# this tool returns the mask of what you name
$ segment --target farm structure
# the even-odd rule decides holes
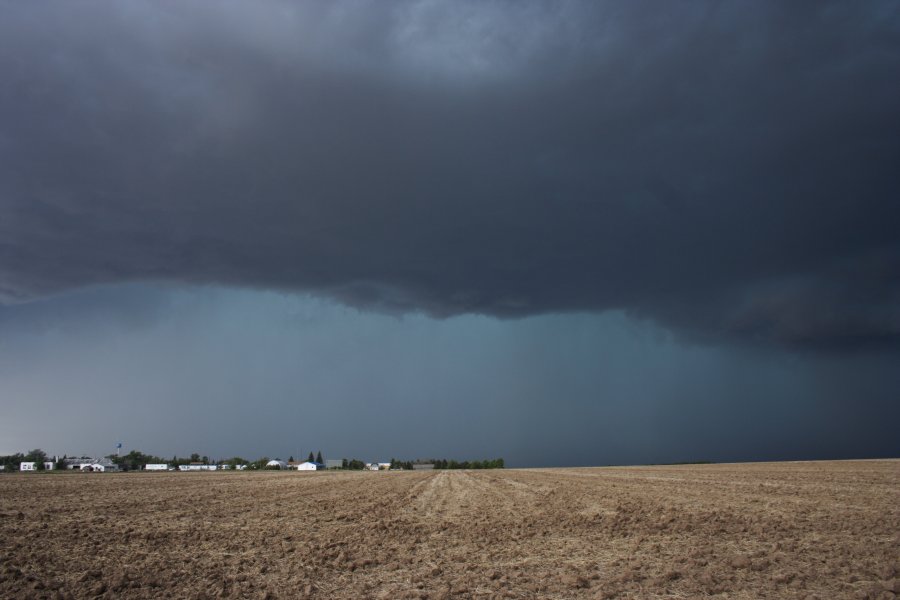
[[[171,467],[167,464],[146,464],[143,470],[150,471],[168,471]]]
[[[119,467],[116,464],[104,459],[105,460],[92,463],[87,463],[83,464],[79,467],[82,472],[114,472],[119,471]]]
[[[324,464],[315,462],[307,461],[296,465],[296,470],[301,471],[314,471],[326,468],[325,467]]]
[[[179,471],[217,471],[217,465],[211,464],[196,463],[192,463],[187,465],[179,465]]]
[[[78,458],[67,458],[62,461],[66,469],[71,470],[79,470],[85,472],[109,472],[118,471],[119,467],[111,459],[107,458],[96,459],[87,457],[82,457]]]
[[[34,471],[38,470],[36,462],[20,462],[20,471],[25,472],[30,471]],[[54,463],[52,462],[44,462],[43,465],[45,470],[49,470],[53,469]]]

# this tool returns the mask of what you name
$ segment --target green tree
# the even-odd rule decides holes
[[[19,471],[21,462],[26,461],[26,456],[21,453],[16,453],[14,454],[0,457],[0,462],[3,465],[3,469],[13,471]]]
[[[324,464],[324,461],[320,450],[317,454],[316,456],[316,460],[315,462],[322,464]]]
[[[264,469],[266,464],[271,460],[266,456],[263,457],[250,463],[249,468],[256,470]]]
[[[25,458],[25,462],[31,462],[42,463],[47,460],[47,455],[43,450],[39,449],[33,449],[27,454]]]
[[[309,454],[307,461],[310,462],[314,462],[314,455],[312,451]]]
[[[293,463],[294,462],[294,458],[293,455],[291,455],[288,460],[289,463]]]

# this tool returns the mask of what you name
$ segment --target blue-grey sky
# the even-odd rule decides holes
[[[287,457],[314,451],[366,459],[503,456],[517,466],[900,455],[889,425],[899,420],[900,297],[900,7],[895,3],[430,2],[226,3],[0,2],[0,364],[0,453],[41,446],[52,452],[104,453],[118,440],[146,452]]]

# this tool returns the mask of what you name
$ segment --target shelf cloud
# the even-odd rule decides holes
[[[439,317],[470,313],[506,318],[558,312],[615,310],[650,319],[691,338],[771,344],[816,350],[900,347],[900,12],[892,2],[727,4],[450,2],[266,4],[266,8],[239,2],[109,3],[6,3],[0,32],[0,301],[10,305],[94,284],[158,281],[303,291],[374,311],[419,311]]]

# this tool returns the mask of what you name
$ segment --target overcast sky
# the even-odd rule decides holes
[[[118,441],[146,452],[285,457],[319,450],[333,458],[503,457],[516,466],[726,460],[900,456],[900,406],[900,5],[894,2],[276,2],[0,2],[0,454],[40,447],[52,452],[107,454]]]

